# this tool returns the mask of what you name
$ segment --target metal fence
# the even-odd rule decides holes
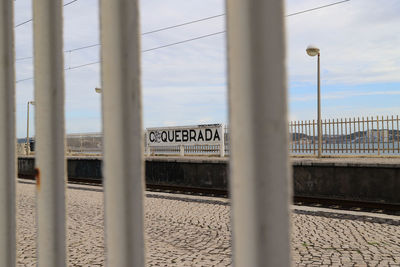
[[[103,146],[103,133],[76,133],[66,135],[66,151],[67,155],[102,156]],[[144,142],[146,156],[173,156],[177,155],[188,156],[219,156],[220,154],[221,145],[194,145],[172,146],[147,146],[146,142]],[[228,156],[230,151],[229,146],[229,136],[228,129],[225,125],[224,130],[224,154]],[[23,154],[25,153],[25,149],[18,149],[18,153]],[[25,144],[21,144],[21,146]]]
[[[372,155],[376,156],[387,155],[400,155],[400,147],[399,116],[389,116],[383,117],[375,116],[377,117],[334,119],[322,120],[322,140],[321,147],[323,155]],[[289,123],[290,140],[289,149],[292,154],[297,155],[316,155],[318,150],[317,121],[294,121]]]
[[[81,154],[99,156],[97,155],[102,155],[103,147],[103,134],[99,133],[78,133],[74,134],[68,134],[66,137],[66,150],[67,154]]]
[[[66,135],[66,155],[74,155],[97,156],[102,156],[103,152],[103,133],[75,133]],[[35,155],[35,137],[29,139],[29,144],[26,143],[26,139],[19,139],[17,143],[17,154],[21,156],[24,155]]]
[[[322,142],[321,146],[323,155],[336,155],[340,156],[351,155],[364,155],[377,156],[400,155],[400,127],[399,116],[384,116],[354,118],[334,119],[322,120]],[[318,145],[317,122],[314,120],[306,121],[291,121],[289,124],[289,150],[292,155],[311,155],[316,156],[318,151]],[[66,151],[67,155],[101,156],[103,149],[103,133],[76,133],[66,135]],[[216,156],[220,155],[220,145],[204,145],[158,146],[148,147],[145,141],[145,152],[147,156]],[[230,152],[230,140],[229,129],[226,125],[224,128],[224,146],[225,156],[229,156]],[[17,147],[18,154],[25,154],[25,144],[21,144]]]
[[[82,133],[66,134],[66,155],[103,156],[103,134],[98,132],[96,133]],[[177,155],[188,156],[216,156],[220,155],[220,145],[194,145],[172,146],[147,146],[146,141],[144,141],[145,151],[146,155],[151,156],[173,156]],[[20,139],[17,145],[17,155],[26,155],[26,139]],[[224,127],[224,145],[225,155],[229,154],[229,136],[227,127]],[[30,141],[31,144],[28,150],[30,155],[34,155],[35,151],[31,149],[33,143],[34,148],[35,138],[31,138]],[[148,140],[145,137],[144,140]]]
[[[230,0],[226,1],[230,124],[232,132],[230,145],[234,154],[230,159],[230,190],[232,198],[233,261],[236,266],[290,266],[289,211],[288,201],[290,197],[287,143],[287,107],[285,57],[284,0]],[[145,266],[144,215],[144,176],[140,45],[139,0],[100,0],[102,106],[104,137],[104,174],[106,258],[107,266]],[[35,116],[36,141],[35,149],[37,240],[37,266],[66,266],[66,251],[65,154],[63,28],[63,0],[34,0],[33,5]],[[13,0],[0,0],[0,237],[0,266],[16,266],[16,201],[15,186],[16,180],[15,125],[15,88]]]

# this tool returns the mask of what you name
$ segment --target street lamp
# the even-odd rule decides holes
[[[100,94],[101,92],[102,94],[102,89],[101,88],[97,88],[96,86],[95,91],[95,92]]]
[[[29,153],[29,104],[33,105],[33,106],[35,105],[35,101],[28,101],[27,104],[27,130],[26,147],[26,155],[30,154]]]
[[[306,51],[308,55],[313,57],[317,55],[318,56],[317,65],[317,79],[318,83],[317,88],[317,93],[318,105],[317,103],[318,111],[317,118],[318,138],[318,157],[321,157],[322,147],[322,133],[321,112],[321,106],[320,85],[320,49],[315,46],[311,45],[309,45],[306,50]]]

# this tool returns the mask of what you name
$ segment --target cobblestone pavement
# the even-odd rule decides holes
[[[147,266],[231,266],[231,248],[229,215],[230,209],[228,200],[221,199],[147,192],[145,204],[145,224],[147,248]],[[298,266],[400,266],[400,218],[384,219],[366,215],[360,216],[302,209],[297,206],[292,216],[292,251],[293,265]],[[103,234],[103,204],[101,188],[97,187],[93,190],[67,189],[68,209],[68,256],[69,266],[103,266],[105,257]],[[36,265],[34,198],[34,185],[18,183],[17,188],[18,200],[17,204],[18,252],[18,266],[32,266]]]

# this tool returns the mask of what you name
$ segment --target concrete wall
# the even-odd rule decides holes
[[[380,202],[391,204],[400,204],[400,164],[345,163],[325,162],[314,161],[310,162],[298,160],[293,163],[293,175],[294,195],[301,197],[314,197],[333,198],[346,200]],[[228,160],[223,158],[207,158],[151,157],[146,159],[146,184],[186,186],[211,189],[228,189]],[[68,178],[88,178],[98,180],[102,177],[101,169],[102,159],[90,157],[83,158],[70,157],[68,161]],[[21,157],[18,161],[19,177],[34,177],[34,157]]]
[[[26,157],[18,157],[18,177],[25,178],[33,178],[35,177],[35,173],[34,169],[35,167],[34,157],[30,157],[28,156]]]
[[[74,158],[70,157],[72,158],[68,158],[68,162],[67,166],[68,172],[68,178],[83,179],[91,179],[98,180],[102,179],[102,162],[101,158],[93,158],[87,157],[83,159],[84,158]]]
[[[385,164],[343,163],[315,162],[311,163],[299,162],[293,163],[294,192],[295,196],[310,197],[319,197],[360,201],[381,202],[391,204],[400,204],[400,164]]]
[[[67,169],[68,177],[78,179],[87,179],[102,180],[102,158],[90,157],[81,158],[79,157],[68,157]],[[22,178],[34,178],[35,174],[34,167],[34,156],[27,156],[23,157],[18,157],[18,176]]]
[[[228,175],[227,160],[194,159],[176,158],[159,158],[155,157],[146,159],[146,183],[149,184],[164,185],[187,186],[202,188],[226,190],[228,187]]]

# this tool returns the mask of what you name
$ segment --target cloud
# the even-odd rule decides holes
[[[322,75],[326,82],[332,84],[342,83],[351,84],[370,82],[400,82],[400,18],[398,14],[400,10],[400,2],[393,0],[385,1],[384,5],[380,2],[369,0],[360,1],[354,0],[343,4],[297,16],[287,18],[288,32],[289,73],[291,80],[310,82],[315,80],[315,70],[316,58],[309,58],[304,51],[308,44],[312,43],[321,48],[321,61]],[[302,7],[317,5],[318,1],[302,1]],[[288,3],[294,4],[293,0]]]
[[[305,48],[311,43],[321,47],[321,77],[326,89],[322,99],[332,101],[331,105],[324,108],[324,114],[346,116],[353,112],[360,115],[359,110],[371,113],[384,112],[381,107],[383,103],[372,102],[370,107],[357,110],[341,103],[346,98],[354,100],[354,106],[361,107],[359,102],[362,97],[374,100],[378,96],[388,96],[393,100],[399,96],[395,88],[380,90],[379,85],[386,83],[400,83],[400,2],[396,0],[387,0],[383,3],[375,0],[352,0],[342,4],[286,18],[287,32],[287,61],[290,90],[290,115],[292,119],[312,118],[314,114],[314,106],[310,107],[308,102],[315,101],[315,96],[304,89],[307,85],[315,88],[316,72],[316,59],[306,55]],[[153,126],[223,122],[227,122],[227,74],[225,33],[207,38],[142,54],[142,73],[144,122],[144,126]],[[68,132],[91,132],[101,130],[100,108],[100,96],[94,93],[94,88],[100,86],[100,65],[91,65],[83,68],[67,71],[65,75],[66,93],[66,124]],[[180,0],[161,1],[157,0],[142,0],[140,4],[141,14],[141,30],[144,32],[210,16],[225,13],[223,0],[186,1]],[[98,0],[81,0],[64,8],[64,46],[65,50],[100,42]],[[147,49],[221,31],[225,28],[225,19],[223,17],[154,34],[141,36],[141,49]],[[24,136],[26,120],[26,102],[33,99],[33,81],[26,81],[17,84],[17,122],[18,136]],[[32,22],[16,29],[16,58],[31,56],[33,48],[32,35]],[[99,46],[70,53],[65,53],[65,68],[99,60],[100,51]],[[316,0],[286,0],[286,14],[292,13],[327,4],[336,1]],[[31,1],[15,1],[15,23],[31,18]],[[33,62],[29,59],[16,63],[17,79],[33,77]],[[357,86],[374,83],[375,88],[371,88],[366,92],[361,92]],[[346,92],[337,88],[342,85],[346,87]],[[399,110],[392,108],[393,112]]]
[[[144,115],[145,127],[153,127],[167,125],[187,125],[198,124],[202,122],[213,123],[225,123],[227,119],[224,111],[227,109],[226,102],[226,92],[224,86],[213,86],[209,87],[205,86],[177,86],[175,87],[153,87],[145,89],[143,98],[144,102]]]
[[[388,96],[392,95],[400,95],[400,91],[381,91],[359,92],[355,91],[351,92],[345,92],[341,91],[343,92],[337,92],[324,94],[321,98],[324,100],[335,99],[341,99],[354,97],[367,96],[371,96],[384,95]],[[295,102],[299,102],[316,101],[316,95],[306,95],[302,96],[291,97],[289,101]]]

